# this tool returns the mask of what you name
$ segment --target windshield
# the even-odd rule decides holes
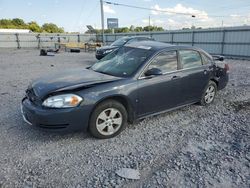
[[[121,38],[115,41],[110,45],[112,46],[121,46],[125,44],[128,40],[128,38],[123,38],[125,37]]]
[[[153,51],[148,49],[137,48],[131,47],[125,47],[125,46],[109,54],[96,63],[90,68],[93,70],[102,73],[120,77],[128,77],[135,73],[141,64],[142,65],[145,60],[153,54]]]

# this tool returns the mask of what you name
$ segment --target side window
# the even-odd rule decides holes
[[[203,53],[201,53],[201,54],[203,65],[207,65],[212,63],[211,57],[210,59],[207,55],[206,55]]]
[[[161,53],[154,58],[148,68],[149,69],[153,68],[157,68],[161,70],[163,74],[169,72],[177,70],[177,55],[176,51],[173,51],[169,52],[165,52]]]
[[[183,69],[188,68],[198,67],[202,65],[202,62],[200,54],[196,51],[190,50],[180,50],[179,53],[180,59]]]

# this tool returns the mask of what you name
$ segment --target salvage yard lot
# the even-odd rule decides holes
[[[20,102],[29,83],[34,79],[40,76],[72,68],[82,69],[95,62],[94,53],[83,53],[77,54],[63,52],[54,56],[41,57],[38,50],[13,50],[1,49],[0,54],[0,160],[0,187],[124,187],[161,187],[168,186],[181,187],[193,187],[197,186],[208,187],[214,186],[221,187],[249,187],[250,181],[250,61],[242,60],[226,60],[230,67],[230,80],[228,86],[223,90],[219,92],[213,104],[206,107],[194,105],[146,119],[138,123],[131,125],[117,137],[106,140],[93,139],[88,133],[63,133],[42,131],[28,125],[23,122],[20,111]],[[127,180],[116,175],[115,171],[121,168],[131,168],[138,169],[141,174],[140,180]]]

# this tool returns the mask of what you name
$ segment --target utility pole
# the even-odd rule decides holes
[[[151,19],[149,14],[149,27],[151,24]]]
[[[192,20],[192,24],[191,28],[192,30],[195,29],[194,22],[194,20]],[[196,16],[194,15],[190,16],[193,18],[196,18]]]
[[[103,44],[105,44],[104,33],[104,17],[103,4],[103,0],[100,0],[101,12],[101,18],[102,32],[102,40]]]

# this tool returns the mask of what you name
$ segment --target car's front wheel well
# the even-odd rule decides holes
[[[92,113],[94,110],[99,104],[108,100],[113,100],[118,102],[122,104],[125,108],[128,114],[128,122],[132,123],[134,120],[134,111],[132,106],[126,98],[121,96],[110,96],[112,97],[108,97],[103,99],[99,101],[95,104],[95,108],[94,106]]]
[[[215,82],[215,83],[218,88],[218,80],[217,80],[213,78],[213,79],[210,80],[214,82]]]

